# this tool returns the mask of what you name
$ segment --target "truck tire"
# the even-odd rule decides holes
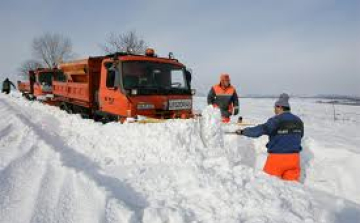
[[[73,112],[71,104],[65,103],[66,102],[62,103],[61,102],[60,109],[65,111],[69,114],[73,114]]]
[[[28,94],[26,93],[22,93],[22,95],[25,99],[30,100],[30,98]]]

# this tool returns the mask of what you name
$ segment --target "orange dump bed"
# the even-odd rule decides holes
[[[18,90],[23,93],[29,93],[30,91],[30,82],[18,82]]]
[[[60,65],[60,68],[64,73],[66,77],[66,81],[53,81],[53,94],[60,98],[60,100],[64,101],[69,102],[90,108],[95,105],[95,95],[99,88],[100,82],[100,78],[101,64],[104,57],[90,57],[90,58],[82,60],[73,61],[68,63],[64,63]]]

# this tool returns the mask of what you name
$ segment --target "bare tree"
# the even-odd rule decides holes
[[[56,67],[60,63],[71,58],[72,56],[72,43],[69,37],[63,37],[65,36],[58,34],[47,33],[42,36],[33,39],[32,48],[35,57],[40,60],[44,61],[44,63],[47,67],[52,68]]]
[[[35,70],[35,69],[43,67],[43,64],[40,62],[36,60],[31,59],[23,62],[18,69],[19,73],[19,77],[20,76],[27,79],[29,70]]]
[[[106,53],[125,52],[137,54],[142,54],[146,51],[147,45],[144,40],[137,36],[136,32],[134,31],[129,31],[129,32],[122,34],[116,34],[112,33],[107,37],[105,45],[101,45],[102,50]]]

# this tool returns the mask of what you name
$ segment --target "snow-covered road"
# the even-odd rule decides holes
[[[356,177],[360,170],[360,139],[356,131],[360,124],[357,119],[335,123],[331,121],[331,115],[327,116],[326,105],[316,104],[312,101],[294,101],[294,111],[305,120],[307,132],[304,141],[303,164],[307,174],[303,176],[303,184],[282,181],[264,174],[261,170],[266,154],[264,147],[266,138],[254,140],[231,135],[225,137],[220,129],[232,130],[233,126],[217,128],[219,124],[213,116],[216,112],[206,108],[203,120],[172,121],[156,124],[101,124],[59,111],[58,108],[24,100],[16,94],[7,96],[0,94],[0,184],[0,222],[22,223],[27,222],[39,223],[106,222],[180,223],[185,222],[201,223],[262,222],[357,222],[360,217],[360,180]],[[272,100],[260,100],[244,99],[242,103],[242,114],[255,122],[261,122],[271,115]],[[204,98],[197,98],[196,107],[201,110],[205,108]],[[208,135],[214,135],[214,140],[203,139]],[[346,108],[346,112],[352,112],[351,108]]]

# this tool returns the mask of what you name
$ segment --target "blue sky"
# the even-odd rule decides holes
[[[360,95],[360,0],[286,0],[208,1],[187,0],[177,1],[154,0],[150,1],[132,0],[97,1],[55,0],[1,0],[0,5],[0,79],[6,76],[15,76],[17,69],[22,61],[32,58],[31,45],[33,38],[48,32],[56,32],[72,38],[74,52],[79,58],[103,54],[99,46],[110,32],[121,33],[133,30],[161,55],[166,56],[170,50],[178,58],[194,71],[194,85],[200,92],[207,92],[212,85],[218,82],[220,73],[225,72],[230,74],[233,85],[237,88],[240,95],[249,94],[277,94],[283,92],[294,94],[341,94]]]

